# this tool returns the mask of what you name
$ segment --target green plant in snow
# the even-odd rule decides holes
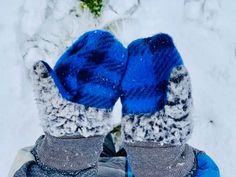
[[[82,1],[81,6],[82,8],[86,8],[87,7],[90,11],[90,12],[96,16],[97,17],[101,16],[101,12],[103,4],[103,0],[80,0]]]

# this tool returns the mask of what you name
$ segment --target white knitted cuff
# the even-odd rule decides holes
[[[112,125],[110,119],[112,114],[111,110],[95,108],[96,107],[89,107],[69,101],[63,98],[58,89],[53,79],[44,63],[42,61],[38,61],[34,66],[31,74],[33,83],[34,90],[41,120],[41,124],[44,131],[51,135],[55,137],[70,136],[74,136],[79,135],[83,137],[86,137],[98,135],[105,135],[112,129]]]

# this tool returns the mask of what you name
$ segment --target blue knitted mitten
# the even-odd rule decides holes
[[[61,56],[53,69],[45,62],[39,61],[33,66],[32,75],[33,84],[41,120],[41,124],[45,133],[45,137],[38,144],[36,148],[36,155],[40,162],[38,163],[60,170],[71,171],[81,170],[95,166],[98,158],[102,150],[103,138],[112,128],[111,119],[112,109],[120,94],[120,83],[126,66],[127,54],[126,50],[121,43],[117,41],[113,35],[106,31],[96,30],[84,34]]]
[[[123,118],[122,121],[123,137],[132,167],[135,176],[162,176],[181,177],[186,176],[193,167],[194,155],[191,147],[185,144],[189,138],[192,131],[192,122],[189,116],[191,112],[192,104],[190,77],[184,65],[181,57],[175,46],[171,37],[166,34],[157,34],[152,37],[135,40],[128,47],[128,60],[127,69],[122,82],[122,93],[121,97]],[[183,165],[179,165],[181,162]],[[170,167],[170,169],[165,168]]]

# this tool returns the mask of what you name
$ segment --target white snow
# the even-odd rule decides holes
[[[220,168],[223,177],[232,177],[236,167],[235,163],[236,155],[236,132],[235,125],[236,103],[236,76],[236,4],[236,0],[175,0],[171,1],[161,0],[141,0],[141,6],[137,8],[137,1],[118,0],[120,1],[110,0],[110,6],[106,6],[104,14],[99,20],[94,20],[89,12],[78,10],[79,4],[77,0],[58,1],[52,0],[42,0],[38,1],[26,0],[10,0],[1,2],[0,11],[0,79],[1,83],[0,92],[0,155],[0,176],[7,176],[11,164],[18,149],[33,144],[42,133],[29,79],[28,69],[35,60],[45,59],[52,66],[58,57],[72,41],[84,32],[94,28],[111,27],[118,38],[126,45],[135,39],[152,35],[159,32],[169,33],[173,38],[183,58],[192,78],[194,106],[193,116],[195,123],[195,129],[189,144],[205,151],[214,158]],[[119,123],[121,106],[118,102],[115,111],[115,123]],[[68,11],[74,7],[78,7],[70,13]]]

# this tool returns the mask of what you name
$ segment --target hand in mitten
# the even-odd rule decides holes
[[[37,62],[33,67],[32,74],[33,85],[39,110],[41,120],[41,124],[46,136],[38,140],[36,147],[33,152],[38,163],[47,168],[59,170],[65,172],[77,172],[92,168],[96,170],[92,174],[92,176],[97,175],[97,161],[101,151],[104,137],[112,128],[111,117],[113,107],[119,96],[121,76],[122,76],[126,65],[126,49],[108,32],[96,30],[84,34],[64,53],[58,61],[53,69],[46,63],[42,61]]]
[[[165,34],[158,34],[153,37],[135,40],[128,47],[128,60],[127,69],[122,82],[122,97],[121,95],[123,117],[122,118],[122,123],[124,142],[132,169],[136,177],[141,177],[145,176],[149,177],[183,177],[191,174],[196,167],[193,149],[185,143],[189,138],[192,131],[192,122],[190,118],[192,103],[191,87],[189,75],[184,65],[180,55],[175,47],[171,37]]]

